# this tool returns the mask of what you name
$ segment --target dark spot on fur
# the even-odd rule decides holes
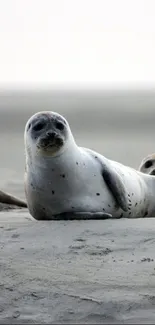
[[[99,157],[95,156],[95,160],[96,159]]]
[[[55,169],[52,169],[52,173],[54,170]]]
[[[75,163],[78,165],[78,162]]]
[[[148,211],[146,211],[144,215],[145,218],[148,214]]]
[[[42,210],[45,211],[45,207],[43,207]]]
[[[132,193],[132,197],[134,194],[135,193]]]
[[[129,202],[131,202],[131,199],[129,199]]]
[[[129,206],[132,206],[132,203],[129,203]]]
[[[130,194],[128,194],[128,197],[130,197]]]
[[[29,184],[31,185],[33,189],[35,189],[35,185],[34,187],[33,183]]]
[[[118,218],[119,219],[123,217],[123,213],[122,212]]]
[[[100,196],[100,193],[96,193],[97,196]]]
[[[129,215],[131,215],[131,212],[129,212]]]
[[[94,176],[95,177],[96,177],[95,173]]]
[[[85,163],[82,164],[85,166]]]
[[[27,130],[28,131],[30,129],[31,125],[31,123],[29,123]]]
[[[109,207],[111,207],[109,203],[108,206]]]
[[[56,191],[52,190],[52,194],[55,194],[55,192]]]
[[[138,203],[136,201],[135,205],[136,207]]]
[[[65,178],[65,174],[63,174],[59,175],[63,178]]]
[[[76,207],[73,206],[70,208],[74,209]]]
[[[105,211],[104,207],[103,210],[104,211]]]

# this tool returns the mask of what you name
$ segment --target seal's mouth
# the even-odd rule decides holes
[[[56,151],[58,150],[63,146],[64,142],[63,138],[60,135],[54,134],[54,136],[50,134],[47,134],[47,135],[39,139],[37,146],[38,149],[41,149],[47,151]]]

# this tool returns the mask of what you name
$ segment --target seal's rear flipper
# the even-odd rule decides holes
[[[102,175],[108,187],[112,193],[116,201],[122,210],[126,212],[127,210],[128,212],[128,198],[126,190],[122,180],[119,174],[108,165],[107,167],[107,165],[102,163],[103,168],[102,171]]]
[[[67,212],[52,216],[50,220],[100,220],[111,219],[112,217],[112,215],[107,213],[99,212]]]
[[[27,203],[26,202],[11,195],[2,191],[0,191],[0,203],[8,204],[13,205],[15,205],[21,207],[27,207]]]

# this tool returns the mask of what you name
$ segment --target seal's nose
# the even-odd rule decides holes
[[[47,133],[46,131],[46,134],[48,138],[48,139],[53,140],[56,138],[56,132],[52,131],[48,131]]]

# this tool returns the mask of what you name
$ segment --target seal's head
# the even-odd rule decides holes
[[[35,157],[36,155],[47,156],[55,156],[59,155],[67,148],[67,144],[71,142],[71,138],[74,142],[67,120],[57,113],[48,111],[42,111],[44,112],[39,112],[32,116],[28,121],[25,128],[25,136],[24,134],[25,142],[25,146],[28,154],[32,154],[32,151],[35,152]]]
[[[146,174],[151,175],[155,175],[155,154],[151,154],[149,155],[143,159],[139,167],[139,171]]]

